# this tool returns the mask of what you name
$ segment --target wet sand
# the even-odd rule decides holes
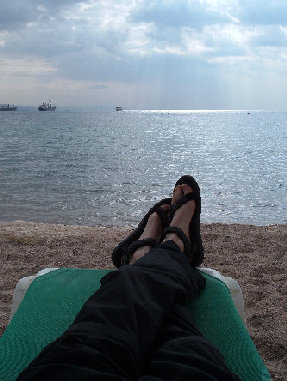
[[[286,255],[287,249],[287,225],[274,225],[261,227],[250,225],[237,225],[211,224],[202,226],[202,236],[205,248],[205,259],[202,267],[211,267],[219,271],[224,275],[237,279],[243,291],[248,330],[257,348],[269,370],[273,379],[282,381],[287,379],[287,263]],[[47,267],[112,268],[110,254],[114,246],[125,237],[131,228],[84,227],[76,226],[41,224],[26,222],[17,221],[10,223],[0,223],[0,336],[8,323],[12,302],[12,295],[17,282],[22,277],[32,275]]]

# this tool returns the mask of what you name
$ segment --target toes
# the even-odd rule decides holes
[[[193,191],[193,190],[190,186],[186,184],[182,184],[181,187],[183,194],[185,195]]]
[[[164,204],[160,206],[165,212],[169,212],[170,209],[170,205],[168,204]]]

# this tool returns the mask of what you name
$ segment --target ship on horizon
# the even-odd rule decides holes
[[[38,108],[39,111],[55,111],[56,109],[56,105],[52,104],[50,100],[47,102],[43,102]]]
[[[1,104],[0,107],[0,111],[15,111],[17,110],[17,106],[14,106],[14,103],[13,105],[9,104]]]

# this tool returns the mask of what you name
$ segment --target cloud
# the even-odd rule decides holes
[[[98,85],[96,84],[92,86],[88,86],[88,89],[91,90],[103,90],[108,89],[108,86],[106,85]]]
[[[247,0],[240,0],[239,4],[240,4],[238,16],[241,22],[246,24],[253,25],[287,25],[287,2],[280,0],[271,0],[267,1],[259,0],[255,0],[251,1]]]
[[[5,58],[0,60],[0,72],[4,75],[21,76],[26,75],[37,76],[40,74],[46,74],[55,72],[56,68],[48,64],[44,61],[40,59],[30,60],[32,59],[9,59]]]
[[[210,102],[212,97],[228,100],[230,84],[235,87],[238,80],[245,84],[246,77],[256,88],[256,79],[274,71],[275,82],[280,84],[276,75],[286,77],[287,37],[286,19],[287,15],[287,6],[281,1],[270,1],[256,0],[252,2],[245,0],[164,0],[150,1],[136,0],[132,2],[125,0],[85,0],[81,1],[69,0],[43,0],[39,3],[35,0],[27,0],[6,2],[2,0],[0,18],[0,72],[7,79],[16,75],[24,80],[32,77],[42,85],[53,87],[70,89],[75,85],[75,91],[95,91],[113,97],[112,91],[118,82],[118,91],[126,86],[131,91],[140,91],[144,89],[155,97],[163,97],[172,92],[181,100],[197,93]]]
[[[257,33],[254,37],[250,39],[250,47],[258,46],[263,47],[281,47],[286,49],[287,45],[287,35],[284,31],[284,28],[278,27],[273,25],[269,25],[264,28],[259,28]]]
[[[130,18],[132,22],[154,23],[160,27],[164,26],[165,27],[179,28],[188,26],[195,28],[200,28],[205,25],[209,24],[230,22],[231,20],[230,16],[218,7],[212,6],[212,3],[197,0],[191,1],[177,0],[179,1],[165,1],[150,2],[144,2],[136,9],[131,13]]]
[[[7,2],[2,0],[0,5],[1,9],[0,16],[0,30],[4,31],[7,30],[12,30],[22,28],[24,27],[26,23],[30,22],[36,18],[38,13],[34,7],[33,0],[31,3],[25,2],[27,1],[19,2],[14,0]]]
[[[24,0],[20,1],[16,0],[11,0],[7,1],[1,0],[0,25],[0,30],[18,30],[24,28],[27,24],[32,23],[40,23],[46,20],[50,17],[56,17],[62,11],[80,2],[81,1],[75,0],[52,0],[50,1],[46,0],[42,0],[40,5],[37,0]]]

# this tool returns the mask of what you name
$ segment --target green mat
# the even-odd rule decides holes
[[[29,288],[21,304],[0,340],[0,381],[11,381],[37,356],[41,349],[61,335],[66,328],[70,325],[86,300],[100,285],[100,279],[110,270],[70,269],[64,268],[49,273],[35,279]],[[269,373],[257,351],[234,305],[229,291],[223,282],[202,272],[207,282],[207,286],[193,302],[190,306],[190,311],[203,334],[219,347],[225,358],[228,366],[244,380],[248,381],[265,380],[271,380]]]

